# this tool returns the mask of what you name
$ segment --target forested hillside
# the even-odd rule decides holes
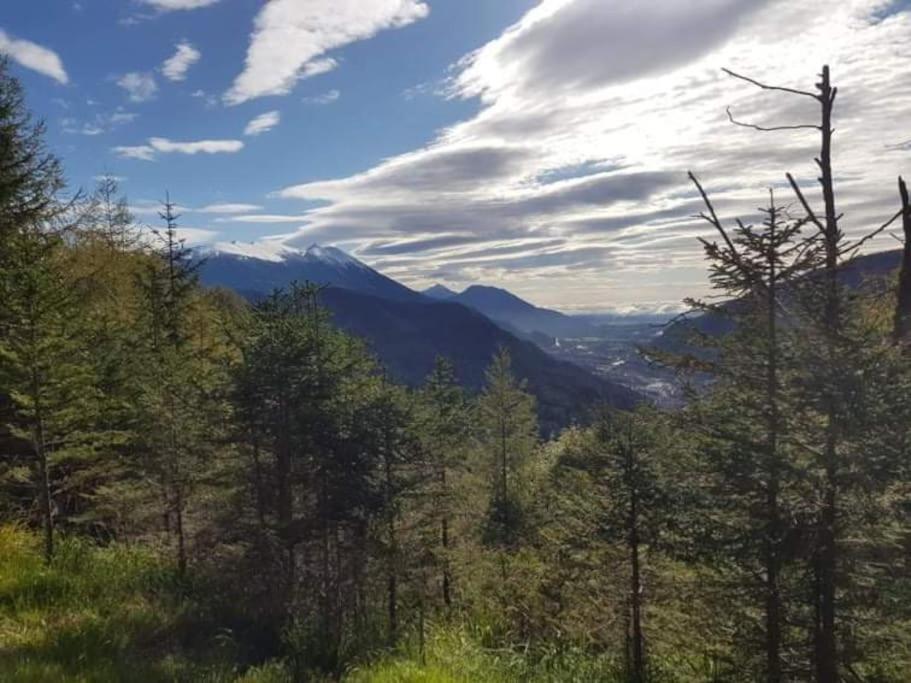
[[[611,681],[637,683],[717,681],[911,681],[911,357],[911,248],[877,292],[848,287],[839,275],[867,242],[840,230],[830,152],[834,95],[827,68],[811,96],[820,108],[822,206],[817,208],[797,180],[768,197],[762,224],[724,223],[694,175],[713,237],[702,241],[712,286],[734,306],[692,300],[692,308],[725,318],[728,335],[693,335],[705,354],[655,353],[682,376],[712,378],[682,409],[666,413],[618,395],[614,406],[567,417],[575,425],[544,439],[533,388],[556,385],[529,345],[520,358],[501,348],[467,392],[458,381],[459,347],[431,362],[415,387],[400,386],[358,337],[333,325],[326,298],[361,295],[294,282],[253,304],[229,290],[202,287],[198,261],[180,239],[174,203],[164,202],[156,231],[138,228],[112,178],[87,195],[66,192],[63,168],[25,106],[21,85],[0,66],[0,681]],[[903,182],[892,221],[911,241],[911,209]],[[391,316],[408,300],[363,306],[363,315]],[[409,349],[383,351],[406,366]],[[433,335],[431,316],[414,334]],[[557,397],[563,407],[586,396]]]

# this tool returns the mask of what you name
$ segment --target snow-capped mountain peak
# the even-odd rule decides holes
[[[266,294],[295,282],[307,282],[347,289],[398,300],[410,300],[420,296],[403,285],[385,276],[338,248],[314,244],[304,250],[289,246],[280,238],[267,238],[253,243],[231,242],[215,244],[199,251],[205,260],[201,275],[206,284],[232,288],[240,291]]]
[[[197,249],[201,254],[208,257],[220,255],[278,263],[301,259],[320,263],[334,267],[368,269],[365,264],[336,247],[313,244],[305,250],[290,246],[280,239],[266,238],[255,242],[219,242]]]
[[[220,242],[198,249],[204,256],[225,255],[246,259],[250,259],[280,263],[292,256],[303,256],[303,251],[286,245],[283,241],[264,239],[256,242],[242,242],[236,241]]]
[[[348,267],[367,268],[363,263],[338,248],[329,246],[325,247],[318,244],[312,244],[305,252],[306,257],[314,259],[337,266]]]

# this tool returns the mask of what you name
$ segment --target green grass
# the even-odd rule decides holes
[[[220,636],[217,619],[192,596],[205,594],[204,589],[179,581],[169,562],[148,549],[117,545],[101,548],[81,539],[61,539],[54,563],[45,566],[37,537],[16,527],[0,527],[0,681],[54,683],[174,682],[229,683],[293,683],[288,668],[278,661],[247,669],[238,664],[237,645],[228,634]],[[610,683],[621,681],[617,662],[608,657],[596,657],[573,650],[546,652],[530,656],[520,651],[484,647],[487,638],[477,629],[449,626],[430,629],[423,657],[412,640],[397,650],[351,668],[343,679],[355,683],[510,683],[517,682]]]
[[[217,639],[199,646],[195,621],[199,610],[168,564],[149,550],[120,546],[99,548],[78,539],[61,539],[53,564],[45,566],[36,537],[15,527],[0,527],[0,680],[31,682],[86,682],[231,681],[239,678],[230,657],[221,651]],[[262,678],[246,676],[247,683],[273,681],[266,673]]]
[[[423,657],[413,642],[397,652],[350,671],[346,679],[354,683],[474,683],[480,681],[495,683],[621,683],[625,680],[622,671],[622,663],[608,655],[598,656],[575,649],[551,650],[529,653],[519,650],[484,647],[475,633],[463,627],[450,627],[435,630],[428,636]]]

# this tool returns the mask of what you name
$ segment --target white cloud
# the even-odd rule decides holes
[[[260,224],[270,224],[293,223],[301,224],[307,222],[307,216],[303,215],[280,215],[258,214],[252,214],[248,215],[238,215],[216,219],[216,222],[234,222]]]
[[[213,230],[191,227],[187,227],[180,225],[175,230],[177,240],[191,247],[199,247],[213,244],[220,234]],[[152,247],[160,246],[164,237],[163,230],[159,229],[160,219],[158,212],[162,210],[162,205],[159,203],[155,211],[158,222],[154,222],[151,228],[141,231],[140,236],[141,241]]]
[[[191,97],[202,100],[207,109],[211,109],[217,107],[219,102],[217,97],[201,89],[199,89],[191,93]]]
[[[62,129],[67,134],[80,134],[88,136],[97,136],[121,126],[133,122],[139,115],[119,108],[113,112],[108,114],[99,113],[87,121],[81,122],[74,118],[68,117],[61,120]]]
[[[271,0],[262,9],[256,18],[244,69],[224,97],[226,103],[234,105],[263,96],[288,94],[299,79],[327,72],[338,65],[335,59],[323,57],[326,53],[354,42],[367,39],[384,30],[406,26],[427,16],[430,8],[421,0],[292,0]]]
[[[480,95],[490,102],[506,94],[578,92],[595,89],[677,68],[708,52],[730,36],[743,18],[767,4],[767,0],[701,0],[697,4],[676,0],[638,0],[634,3],[597,0],[544,0],[504,34],[463,60],[454,87],[458,94],[472,96]]]
[[[130,100],[137,103],[145,102],[154,99],[158,91],[158,86],[154,77],[151,73],[131,72],[122,76],[116,81],[117,85],[127,92]]]
[[[184,10],[190,10],[208,7],[217,4],[221,0],[139,0],[144,4],[152,7],[160,11],[165,12]]]
[[[211,230],[205,229],[186,227],[180,226],[177,230],[177,238],[185,243],[189,246],[198,246],[212,243],[217,238],[219,233]]]
[[[241,203],[216,203],[195,210],[195,212],[213,214],[237,214],[261,210],[262,206],[253,204]]]
[[[61,59],[55,51],[29,41],[15,38],[0,29],[0,54],[5,54],[22,66],[35,71],[51,78],[61,84],[67,84],[69,79]]]
[[[149,145],[158,152],[165,153],[177,153],[186,155],[228,153],[235,153],[241,151],[244,147],[244,142],[237,140],[207,140],[188,142],[177,142],[164,138],[155,137],[149,139]]]
[[[237,140],[207,140],[184,142],[173,141],[167,138],[153,137],[148,140],[148,144],[136,146],[121,146],[113,148],[113,152],[124,158],[128,158],[149,161],[155,160],[159,154],[170,154],[174,153],[186,155],[232,153],[240,152],[244,147],[244,142]]]
[[[281,114],[277,111],[270,111],[258,116],[249,122],[245,128],[244,135],[249,136],[257,136],[269,131],[278,126],[281,120]]]
[[[155,160],[156,152],[152,147],[145,145],[139,146],[118,146],[113,148],[114,153],[123,158],[150,161]]]
[[[452,96],[482,98],[478,114],[441,132],[430,145],[385,161],[361,174],[284,188],[277,196],[323,204],[305,211],[304,227],[292,243],[328,240],[353,244],[359,254],[377,256],[372,264],[408,282],[442,279],[452,283],[497,281],[545,306],[619,307],[639,301],[672,303],[706,291],[705,265],[696,237],[709,234],[692,215],[702,209],[685,176],[690,168],[702,177],[723,216],[752,220],[770,185],[780,187],[785,171],[791,170],[809,189],[814,181],[818,137],[805,131],[762,134],[729,125],[724,110],[730,104],[737,116],[766,125],[815,122],[813,103],[764,92],[722,74],[723,66],[778,84],[811,89],[821,64],[830,63],[840,92],[836,112],[839,209],[845,212],[844,230],[853,236],[896,212],[895,177],[907,162],[907,151],[893,147],[908,138],[903,116],[911,105],[911,81],[903,77],[905,47],[911,31],[911,11],[891,11],[882,16],[883,0],[853,0],[834,4],[829,0],[708,0],[696,4],[670,0],[623,3],[598,0],[544,0],[513,27],[457,64],[448,90]],[[870,243],[871,248],[893,248],[888,237]]]
[[[302,98],[305,103],[317,105],[327,105],[336,102],[341,97],[341,91],[334,89],[315,96]]]
[[[185,80],[188,70],[201,59],[201,52],[188,42],[182,42],[177,45],[174,55],[167,59],[162,66],[161,70],[164,76],[169,80],[177,82]]]

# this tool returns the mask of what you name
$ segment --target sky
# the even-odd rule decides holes
[[[754,221],[772,189],[779,204],[794,204],[783,175],[790,170],[815,200],[817,134],[809,129],[764,133],[730,124],[727,107],[741,120],[767,126],[817,123],[818,113],[811,99],[762,91],[724,74],[723,67],[778,85],[812,90],[822,64],[829,64],[838,91],[834,156],[844,231],[856,238],[898,211],[897,175],[911,173],[911,0],[271,0],[6,0],[0,7],[0,52],[9,55],[35,113],[47,122],[49,146],[64,159],[71,193],[105,174],[118,178],[139,222],[154,223],[158,202],[168,193],[180,207],[183,234],[193,245],[335,245],[415,289],[439,282],[456,289],[475,283],[502,286],[540,305],[571,311],[675,311],[683,298],[707,293],[706,269],[698,237],[712,234],[695,216],[702,208],[686,174],[691,170],[703,181],[724,221]],[[870,251],[897,247],[894,236],[886,233],[866,245]]]

